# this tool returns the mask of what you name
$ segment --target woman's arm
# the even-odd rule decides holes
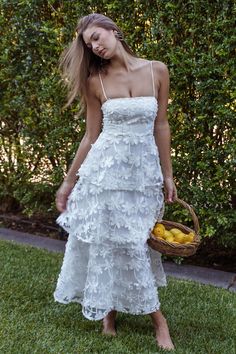
[[[86,113],[86,131],[84,136],[81,142],[70,167],[64,180],[71,183],[75,183],[76,179],[76,174],[81,165],[86,157],[90,149],[92,144],[96,141],[101,131],[102,121],[101,103],[94,91],[94,83],[95,79],[93,78],[89,80],[88,85],[86,97],[87,112]]]
[[[56,194],[56,206],[59,211],[62,212],[66,209],[66,203],[69,195],[72,190],[77,178],[76,174],[91,148],[91,144],[93,144],[97,139],[101,131],[102,123],[102,117],[101,104],[94,90],[96,86],[96,81],[94,84],[94,77],[88,81],[88,85],[86,95],[86,103],[87,107],[86,116],[86,131],[73,160],[73,161],[62,184],[58,190]]]
[[[158,113],[155,121],[154,130],[154,134],[156,143],[158,147],[160,159],[161,166],[164,180],[164,184],[166,193],[166,200],[170,202],[176,198],[176,189],[173,180],[173,175],[171,159],[170,147],[171,143],[171,138],[170,129],[167,117],[167,111],[169,91],[169,74],[168,69],[166,65],[160,62],[155,62],[154,68],[155,72],[155,82],[158,89]]]

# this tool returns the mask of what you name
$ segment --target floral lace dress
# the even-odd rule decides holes
[[[54,295],[55,301],[66,304],[72,302],[79,302],[82,306],[83,315],[90,320],[99,320],[103,318],[113,309],[119,311],[132,314],[146,314],[158,310],[160,306],[157,287],[166,285],[166,278],[163,270],[160,253],[149,248],[146,242],[157,218],[162,217],[163,199],[162,188],[163,180],[159,160],[158,150],[153,135],[154,121],[157,113],[158,105],[155,96],[109,99],[102,105],[103,117],[103,129],[97,140],[92,146],[78,172],[79,178],[68,198],[66,210],[58,217],[57,221],[69,234],[62,265]]]

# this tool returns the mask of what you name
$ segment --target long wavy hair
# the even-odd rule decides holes
[[[62,72],[62,77],[68,89],[68,99],[65,108],[71,104],[77,96],[79,96],[82,110],[86,107],[85,97],[87,80],[89,76],[104,70],[107,65],[109,64],[110,60],[102,59],[94,54],[92,50],[88,48],[83,39],[83,33],[89,26],[94,25],[101,27],[107,30],[114,30],[117,32],[117,36],[126,52],[135,57],[135,54],[124,40],[122,30],[108,17],[98,13],[94,13],[83,17],[80,19],[76,28],[77,35],[69,47],[64,51],[60,57],[60,63],[59,67]]]

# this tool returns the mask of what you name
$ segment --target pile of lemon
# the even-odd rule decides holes
[[[194,239],[194,234],[195,233],[191,232],[187,234],[183,233],[182,231],[177,228],[173,228],[167,231],[164,225],[160,223],[156,223],[152,231],[152,233],[156,238],[160,238],[167,241],[171,243],[186,244],[192,243]]]

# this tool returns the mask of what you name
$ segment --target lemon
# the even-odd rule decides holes
[[[165,226],[164,225],[160,223],[156,223],[155,226],[155,227],[159,227],[160,228],[164,231],[165,231]]]
[[[182,230],[180,230],[176,228],[172,228],[170,231],[174,236],[182,232],[180,231]]]
[[[164,239],[165,239],[164,236],[158,235],[153,232],[152,232],[155,238]]]
[[[173,235],[170,231],[166,230],[165,229],[164,236],[165,240],[167,237],[172,237]]]
[[[186,241],[191,243],[192,241],[193,243],[194,238],[194,234],[195,233],[191,232],[187,235],[186,236]]]
[[[155,226],[153,230],[154,235],[158,237],[162,237],[164,236],[165,228],[164,230],[161,226],[163,225],[158,224],[160,225]]]
[[[174,236],[173,235],[169,235],[165,237],[165,240],[169,242],[173,242],[174,240]]]
[[[184,243],[185,239],[185,234],[181,232],[180,232],[174,236],[174,240],[179,243]]]

